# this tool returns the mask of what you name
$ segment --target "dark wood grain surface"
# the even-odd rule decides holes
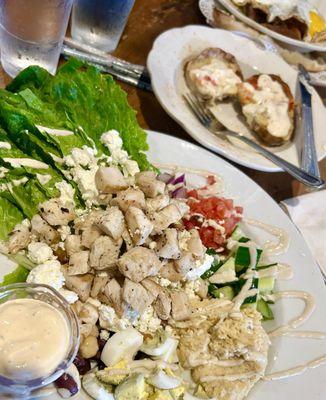
[[[205,21],[198,8],[198,0],[137,0],[130,17],[126,28],[115,54],[123,59],[140,64],[146,64],[147,56],[156,37],[161,33],[172,28],[195,24],[206,25]],[[152,93],[146,92],[127,85],[120,84],[128,94],[128,99],[131,105],[137,112],[138,121],[143,128],[163,132],[188,141],[194,142],[190,136],[175,122],[170,118],[160,105]],[[265,173],[236,165],[261,186],[277,201],[310,191],[285,173]],[[320,165],[323,177],[326,178],[326,159]],[[0,84],[4,85],[8,78],[1,71],[0,78]]]

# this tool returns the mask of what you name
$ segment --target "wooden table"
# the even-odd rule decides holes
[[[121,41],[115,54],[128,61],[140,64],[146,64],[147,56],[156,37],[161,33],[171,28],[185,26],[191,24],[197,24],[206,25],[205,21],[198,8],[198,0],[137,0]],[[127,85],[120,84],[127,91],[130,104],[137,111],[138,121],[143,128],[163,132],[195,143],[189,135],[175,122],[170,118],[160,105],[152,93],[146,92]],[[235,165],[253,179],[261,186],[277,201],[308,192],[308,189],[284,173],[266,173]],[[326,180],[326,158],[320,165],[323,176]],[[0,75],[0,84],[8,80],[2,71]]]

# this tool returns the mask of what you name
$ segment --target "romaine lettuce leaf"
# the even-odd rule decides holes
[[[16,283],[26,282],[27,277],[29,273],[29,270],[26,268],[22,266],[18,266],[14,271],[4,276],[3,280],[0,284],[0,286],[3,286]]]
[[[15,205],[5,198],[0,197],[0,218],[1,222],[0,229],[0,240],[6,240],[9,234],[17,224],[21,222],[24,218],[23,214]]]

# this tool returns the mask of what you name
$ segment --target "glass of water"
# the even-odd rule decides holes
[[[72,15],[71,35],[75,40],[106,52],[111,52],[115,50],[122,34],[135,1],[136,0],[76,0],[74,4]]]
[[[17,75],[19,71],[30,65],[38,65],[47,69],[50,73],[54,74],[56,70],[64,37],[66,31],[73,0],[0,0],[0,29],[1,51],[1,62],[3,67],[7,74],[13,77]]]

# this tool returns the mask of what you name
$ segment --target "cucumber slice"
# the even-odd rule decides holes
[[[259,292],[264,293],[273,291],[275,284],[275,278],[273,277],[266,277],[262,278],[259,278],[258,282],[258,286]]]
[[[249,241],[250,239],[244,236],[242,231],[240,227],[238,225],[233,231],[231,235],[231,238],[236,241],[244,243]]]
[[[230,286],[225,286],[218,289],[218,293],[219,297],[217,298],[231,300],[234,298],[234,291],[232,287]]]
[[[235,269],[235,261],[234,257],[230,257],[223,265],[218,268],[217,272],[216,272],[212,275],[209,278],[210,282],[218,284],[223,284],[237,280]]]
[[[274,318],[273,312],[272,311],[270,307],[267,303],[267,302],[262,299],[259,299],[257,303],[257,311],[259,311],[262,315],[264,320],[273,320]]]
[[[235,258],[235,264],[236,272],[244,272],[250,265],[250,252],[248,247],[239,246],[236,253]],[[257,258],[256,267],[258,263],[262,252],[262,250],[261,249],[257,249]]]
[[[230,286],[224,286],[220,288],[218,288],[215,286],[216,285],[210,284],[208,288],[209,293],[215,298],[232,300],[233,299],[235,294],[234,289]]]

